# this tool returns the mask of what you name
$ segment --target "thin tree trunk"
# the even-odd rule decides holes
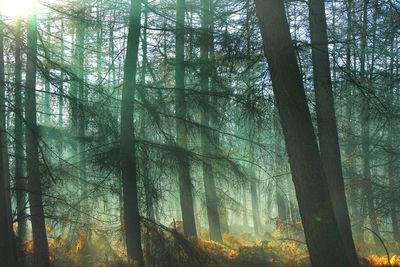
[[[255,0],[257,14],[264,43],[264,50],[270,70],[275,98],[277,103],[291,168],[292,176],[294,182],[306,239],[312,265],[316,267],[352,266],[350,262],[345,256],[345,251],[338,226],[336,221],[322,162],[319,152],[317,142],[308,108],[303,85],[295,52],[290,35],[289,26],[286,19],[283,0]]]
[[[353,84],[348,84],[348,93],[345,112],[347,133],[346,134],[348,144],[346,145],[344,150],[346,161],[345,173],[350,181],[349,201],[353,223],[354,240],[358,242],[363,242],[363,219],[361,213],[361,208],[359,204],[360,194],[360,190],[357,184],[358,180],[356,173],[355,166],[356,165],[355,158],[356,145],[355,144],[353,129],[353,118],[354,116],[353,111],[354,91]],[[346,70],[349,76],[353,70],[352,61],[352,45],[354,37],[353,26],[353,12],[354,5],[353,0],[347,0],[346,3],[347,29],[346,37],[347,41],[346,48]]]
[[[19,18],[16,23],[16,30],[15,64],[15,71],[14,69],[15,81],[14,106],[15,113],[14,122],[15,152],[15,172],[16,188],[17,210],[17,219],[18,223],[17,234],[20,241],[27,239],[27,214],[26,207],[27,201],[26,186],[27,182],[24,173],[24,149],[23,130],[24,128],[23,119],[22,84],[22,58],[21,51],[23,43],[22,42],[22,22]],[[22,265],[24,265],[24,257],[23,253],[20,253],[20,260]],[[19,249],[22,244],[18,244]]]
[[[61,34],[60,39],[61,43],[60,60],[62,68],[60,72],[59,82],[59,86],[58,107],[57,126],[61,128],[63,125],[64,99],[64,75],[65,77],[64,70],[64,55],[65,51],[64,42],[64,17],[61,17]],[[63,155],[63,142],[61,141],[57,143],[57,150],[58,156],[61,162]]]
[[[364,180],[363,195],[367,201],[368,214],[371,224],[371,228],[375,233],[379,235],[379,229],[378,225],[373,193],[371,176],[370,157],[370,111],[369,102],[366,96],[363,96],[361,110],[361,135],[362,143],[361,147],[362,151],[362,162],[363,170],[362,172]],[[365,0],[363,4],[362,29],[361,34],[360,57],[360,70],[361,82],[364,86],[371,85],[371,83],[367,81],[366,64],[367,31],[368,29],[368,0]],[[380,243],[379,238],[373,234],[376,245]],[[372,88],[368,88],[368,90],[372,90]]]
[[[48,245],[43,204],[42,198],[41,177],[39,166],[39,149],[37,121],[36,98],[36,71],[37,49],[37,32],[36,15],[34,14],[28,18],[27,37],[27,54],[25,106],[27,131],[26,132],[27,166],[29,198],[31,217],[33,241],[34,267],[46,267],[50,266]]]
[[[78,157],[79,175],[81,183],[80,187],[82,204],[81,208],[85,211],[85,215],[90,213],[87,198],[87,183],[88,181],[86,175],[86,147],[85,134],[86,130],[85,109],[86,97],[85,74],[84,66],[85,58],[85,37],[86,31],[85,18],[86,6],[83,4],[78,13],[80,14],[76,31],[75,63],[76,75],[78,80],[77,101],[76,126],[75,130],[79,139],[77,146]],[[85,223],[90,224],[90,218],[85,218]],[[86,232],[90,232],[89,228]]]
[[[392,112],[396,111],[395,110],[395,101],[394,94],[395,96],[394,67],[395,55],[394,51],[395,41],[396,41],[395,34],[392,34],[391,39],[390,55],[389,70],[388,95],[387,99],[389,108],[388,126],[387,141],[387,146],[389,150],[388,165],[387,169],[389,182],[389,187],[394,189],[397,179],[398,181],[397,169],[398,171],[398,163],[396,162],[394,140],[395,142],[396,127]],[[393,237],[395,241],[400,241],[400,232],[399,215],[397,210],[399,206],[398,200],[398,196],[394,195],[392,196],[390,216],[392,225]],[[391,9],[392,13],[394,11]]]
[[[0,24],[0,256],[1,262],[4,266],[15,267],[17,266],[17,259],[14,234],[13,227],[12,218],[11,201],[9,188],[10,188],[9,162],[7,145],[6,112],[6,101],[5,86],[4,51],[4,37],[3,26]]]
[[[210,0],[201,0],[201,26],[200,49],[200,85],[202,92],[201,122],[202,126],[201,131],[201,142],[202,152],[205,157],[210,156],[215,151],[214,142],[211,131],[209,130],[210,124],[210,108],[209,89],[210,67],[209,56],[211,41],[210,4]],[[205,197],[209,229],[210,239],[218,242],[222,242],[222,237],[220,227],[220,223],[218,207],[218,200],[215,183],[214,175],[211,163],[209,159],[205,159],[202,166],[205,191]]]
[[[48,52],[51,46],[51,20],[50,22],[51,17],[49,15],[47,18],[46,28],[46,32],[47,38],[46,43],[48,47],[45,48],[45,55],[46,59],[45,68],[44,87],[43,98],[44,96],[43,102],[44,108],[42,118],[43,116],[42,122],[47,126],[49,125],[50,121],[51,106],[50,99],[50,68],[49,70],[50,64],[50,55]]]
[[[344,183],[342,171],[341,159],[337,129],[331,78],[330,71],[327,30],[324,0],[309,0],[309,13],[311,36],[313,71],[313,77],[315,90],[316,102],[317,121],[319,136],[320,153],[327,180],[332,203],[336,219],[348,259],[352,266],[359,266],[357,255],[355,249],[346,199]]]
[[[242,200],[243,218],[243,227],[247,229],[248,228],[249,228],[248,216],[247,211],[247,202],[246,191],[247,193],[246,187],[246,183],[244,183],[242,187]]]
[[[250,143],[249,148],[250,162],[249,169],[250,189],[251,201],[252,211],[252,215],[254,231],[255,235],[258,236],[260,231],[261,224],[260,220],[259,207],[259,202],[256,176],[253,165],[255,161],[254,150],[254,146]],[[255,126],[251,118],[250,120],[249,127],[250,131],[249,136],[250,136],[250,140],[254,141],[254,137],[255,133],[254,132]]]
[[[176,129],[177,138],[176,142],[179,149],[177,153],[180,201],[183,224],[184,234],[188,236],[197,236],[196,226],[194,212],[194,208],[190,170],[190,162],[187,154],[184,149],[187,149],[188,137],[187,129],[184,121],[187,117],[187,112],[185,86],[185,68],[184,55],[185,17],[185,0],[177,0],[176,19],[176,37],[175,54],[176,58],[175,67],[175,95]]]
[[[250,170],[250,189],[251,195],[252,209],[252,213],[254,232],[256,236],[258,236],[260,232],[261,225],[259,211],[259,205],[257,187],[255,174],[254,170]]]
[[[130,5],[128,36],[127,48],[124,65],[124,74],[122,95],[121,104],[121,136],[120,145],[122,178],[124,213],[124,223],[128,258],[131,263],[135,262],[139,266],[143,266],[144,264],[141,242],[140,220],[137,183],[138,179],[136,153],[133,118],[134,112],[135,92],[137,88],[136,78],[139,44],[140,40],[141,1],[137,0],[131,0]]]

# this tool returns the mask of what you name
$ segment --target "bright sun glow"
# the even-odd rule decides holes
[[[0,0],[1,5],[0,5],[2,17],[3,16],[7,18],[26,17],[33,9],[35,0]]]

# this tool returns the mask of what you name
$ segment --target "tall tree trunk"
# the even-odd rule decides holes
[[[128,256],[129,260],[136,263],[139,266],[143,266],[144,264],[141,242],[140,220],[137,183],[138,179],[136,153],[133,118],[134,112],[135,92],[137,88],[136,78],[139,43],[140,41],[141,1],[137,0],[131,0],[130,5],[128,36],[127,46],[124,65],[124,74],[122,95],[121,104],[121,136],[120,145],[122,178],[124,213],[124,223]]]
[[[352,266],[350,262],[345,256],[345,251],[336,220],[322,163],[308,107],[297,60],[290,34],[289,26],[286,19],[283,0],[255,0],[256,6],[256,11],[259,21],[262,37],[264,41],[264,50],[270,70],[275,98],[277,103],[291,168],[292,176],[294,182],[306,239],[312,265],[316,267]]]
[[[356,149],[353,130],[354,109],[353,104],[355,94],[354,91],[353,84],[349,83],[347,84],[348,90],[347,99],[345,107],[346,127],[346,140],[348,144],[344,147],[344,152],[346,163],[344,170],[346,175],[350,182],[349,193],[349,201],[351,212],[351,216],[353,220],[353,235],[356,242],[362,242],[363,238],[363,219],[361,213],[361,206],[359,205],[360,193],[360,189],[357,184],[358,180],[355,168],[356,165],[355,160],[355,153]],[[353,20],[353,13],[354,4],[353,0],[347,0],[346,3],[347,28],[346,37],[348,41],[346,45],[346,70],[349,76],[353,70],[352,59],[352,45],[354,41]]]
[[[61,38],[60,36],[61,44],[61,50],[60,54],[61,60],[60,58],[62,68],[61,71],[60,76],[60,80],[59,87],[60,85],[58,101],[59,99],[58,108],[58,126],[61,127],[63,126],[63,122],[64,102],[63,104],[64,99],[63,94],[64,96],[64,63],[65,65],[64,58],[65,54],[64,35],[64,17],[61,17]],[[58,145],[60,146],[58,147],[60,156],[62,156],[62,145]]]
[[[149,170],[150,157],[149,152],[147,146],[142,148],[143,168],[143,183],[145,192],[146,204],[146,217],[152,220],[156,219],[155,218],[154,214],[153,201],[153,197],[152,182],[150,176],[150,168]],[[148,10],[147,6],[148,2],[147,0],[143,0],[143,4],[145,5],[143,12],[144,21],[143,21],[142,50],[142,65],[140,77],[141,82],[142,86],[146,86],[147,59],[147,38],[148,16]],[[143,125],[141,128],[141,138],[146,141],[148,137],[147,132],[145,127],[144,118],[142,119]]]
[[[201,0],[201,26],[200,49],[200,86],[202,91],[201,104],[202,102],[201,113],[201,122],[202,126],[201,131],[201,142],[202,152],[204,156],[208,157],[215,151],[214,140],[212,140],[212,133],[209,128],[210,126],[210,115],[209,80],[211,71],[210,68],[209,55],[211,43],[211,31],[210,0]],[[218,242],[222,242],[222,237],[220,227],[220,221],[218,207],[218,200],[215,183],[214,175],[211,163],[209,159],[205,159],[202,166],[205,191],[205,196],[210,239]]]
[[[395,105],[396,101],[394,97],[395,93],[394,69],[395,57],[394,49],[396,38],[394,33],[391,36],[390,58],[389,65],[389,77],[387,99],[387,104],[389,108],[387,142],[387,146],[389,150],[388,165],[387,170],[389,182],[389,187],[394,188],[399,176],[398,175],[398,161],[395,155],[395,148],[394,144],[396,132],[396,126],[395,122],[393,118],[393,112],[395,112]],[[391,201],[391,209],[390,216],[392,225],[393,237],[395,241],[400,241],[400,231],[399,216],[398,211],[399,205],[398,196],[394,195]],[[392,7],[391,10],[393,12]]]
[[[10,188],[9,162],[7,145],[6,112],[6,101],[5,86],[4,51],[4,38],[3,25],[0,25],[0,256],[1,262],[4,266],[17,267],[17,259],[14,234],[13,227],[12,218],[11,201],[9,188]]]
[[[194,212],[194,208],[190,170],[190,162],[186,151],[188,140],[188,135],[185,121],[187,117],[187,112],[185,86],[185,73],[184,50],[185,23],[185,0],[177,0],[176,19],[176,35],[175,54],[176,58],[175,67],[175,99],[176,121],[177,145],[180,149],[177,153],[180,201],[183,224],[184,234],[188,236],[196,236],[197,234]]]
[[[379,244],[379,238],[375,234],[379,235],[379,230],[375,206],[372,185],[370,159],[370,121],[370,111],[369,102],[366,96],[363,96],[361,110],[361,136],[362,162],[363,170],[362,172],[364,181],[363,194],[367,201],[368,214],[371,224],[371,229],[375,232],[374,237],[375,244]],[[362,28],[361,33],[360,56],[360,69],[361,83],[365,86],[371,85],[371,82],[368,82],[366,67],[367,29],[368,31],[368,0],[364,0],[363,5]],[[372,90],[372,88],[367,88],[368,90]]]
[[[27,214],[26,207],[27,201],[26,186],[27,182],[24,173],[24,145],[23,134],[24,124],[22,94],[23,87],[22,86],[22,58],[21,51],[23,43],[22,34],[22,22],[20,18],[16,22],[15,39],[16,37],[15,56],[15,68],[14,72],[15,78],[14,108],[15,112],[14,123],[15,151],[15,171],[16,189],[17,211],[17,219],[18,223],[17,234],[20,241],[27,239]],[[24,256],[22,252],[20,256],[21,265],[24,265]],[[19,249],[21,244],[18,244]]]
[[[210,70],[210,79],[211,91],[218,94],[219,88],[217,66],[215,51],[215,42],[216,38],[214,35],[215,29],[215,9],[216,1],[210,0],[210,32],[209,30],[210,38],[210,64],[209,62]],[[218,191],[217,189],[218,207],[218,211],[220,223],[220,228],[221,234],[229,232],[228,217],[228,211],[226,207],[225,203],[223,203],[224,199],[222,190]],[[219,129],[223,123],[220,115],[224,112],[220,107],[220,103],[219,98],[215,96],[211,98],[212,115],[210,119],[210,124],[213,129]],[[220,153],[220,133],[217,131],[213,131],[211,137],[214,143],[214,150],[216,154]],[[214,172],[214,175],[218,181],[218,173],[222,172],[218,170]]]
[[[89,214],[87,198],[86,156],[85,141],[85,113],[84,106],[86,95],[84,66],[86,22],[86,12],[87,8],[84,2],[77,3],[76,10],[77,16],[74,18],[73,37],[72,69],[74,76],[70,86],[70,110],[73,135],[77,138],[72,141],[73,150],[76,155],[78,168],[77,168],[79,180],[78,187],[80,199],[78,209],[84,212],[77,213],[77,221],[81,221],[84,227],[80,230],[84,231],[86,240],[90,235],[90,229],[86,226],[90,224],[90,217],[85,215]],[[87,257],[83,256],[85,261]]]
[[[60,71],[59,84],[59,89],[58,94],[59,92],[58,101],[58,108],[57,125],[59,128],[63,127],[63,123],[64,101],[64,76],[65,78],[64,69],[64,63],[65,65],[64,58],[65,54],[64,37],[64,18],[62,15],[61,20],[61,30],[60,43],[61,41],[60,62],[62,67]],[[61,140],[57,145],[57,150],[58,156],[61,162],[63,155],[63,143]]]
[[[44,83],[43,102],[44,109],[43,110],[43,116],[42,114],[43,119],[41,121],[47,126],[49,125],[50,121],[51,106],[50,91],[50,53],[48,53],[50,49],[51,45],[51,18],[48,14],[47,18],[46,27],[46,32],[47,38],[46,43],[47,47],[44,48],[46,60],[45,63]]]
[[[86,128],[85,111],[86,96],[85,75],[84,62],[85,64],[85,50],[86,18],[86,6],[84,5],[78,10],[79,18],[76,33],[76,45],[75,49],[76,57],[75,65],[78,85],[77,98],[77,125],[76,132],[79,139],[77,146],[78,157],[79,175],[81,183],[80,187],[81,193],[82,207],[86,214],[90,214],[87,198],[87,183],[88,181],[86,175],[86,149],[85,132]],[[90,224],[89,218],[85,218],[86,223]],[[90,228],[86,230],[90,233]]]
[[[43,204],[42,198],[41,177],[39,166],[39,135],[37,126],[36,93],[36,72],[37,50],[37,34],[36,13],[28,17],[27,36],[27,56],[26,79],[25,109],[26,113],[26,132],[27,166],[28,182],[32,229],[33,241],[34,267],[46,267],[50,266],[48,245]]]
[[[354,244],[346,199],[344,183],[342,171],[341,159],[337,129],[331,78],[330,71],[327,30],[324,0],[309,0],[309,14],[311,37],[313,72],[313,77],[315,90],[316,102],[317,122],[319,134],[319,143],[321,157],[328,184],[330,194],[336,219],[343,242],[346,254],[351,265],[349,266],[359,266],[358,258],[356,252]]]

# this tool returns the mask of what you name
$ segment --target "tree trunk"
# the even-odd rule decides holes
[[[64,42],[64,18],[62,15],[61,20],[61,34],[60,39],[61,43],[60,60],[62,68],[60,71],[59,84],[58,107],[57,126],[61,128],[62,126],[63,128],[63,123],[64,101],[64,75],[65,77],[64,70],[64,63],[65,65],[64,58],[65,51]],[[61,141],[62,142],[58,142],[56,146],[59,159],[62,161],[63,155],[63,142]]]
[[[185,123],[187,116],[187,112],[185,88],[185,69],[184,54],[185,16],[185,0],[177,0],[176,21],[176,37],[175,54],[176,58],[175,67],[175,98],[176,122],[176,132],[177,136],[176,141],[178,148],[177,154],[178,164],[179,189],[181,210],[184,230],[184,234],[188,236],[197,236],[196,226],[194,212],[194,206],[192,192],[192,188],[190,172],[190,164],[188,156],[185,149],[187,149],[188,135]]]
[[[26,79],[25,109],[26,113],[26,130],[27,168],[28,179],[29,197],[31,216],[33,241],[34,267],[46,267],[50,266],[48,245],[43,204],[42,198],[41,177],[39,166],[39,138],[37,125],[36,96],[36,71],[37,49],[37,32],[36,15],[34,14],[28,18],[27,37],[27,56]]]
[[[278,215],[279,220],[285,224],[289,222],[289,197],[286,196],[286,189],[288,192],[286,177],[282,176],[277,182],[276,193],[276,200]],[[281,137],[281,132],[278,124],[278,120],[274,118],[273,121],[273,133],[275,137],[274,147],[275,145],[274,154],[274,176],[281,175],[282,171],[281,165],[282,163],[282,155],[278,152],[283,150],[282,146]],[[277,111],[275,109],[274,113]]]
[[[349,193],[349,201],[351,212],[351,216],[353,220],[353,236],[356,242],[362,242],[363,238],[363,219],[361,213],[361,205],[359,205],[360,193],[360,189],[357,184],[359,179],[358,179],[355,168],[356,163],[355,158],[356,145],[355,144],[353,129],[354,110],[353,103],[355,94],[354,91],[353,84],[349,83],[348,85],[348,92],[345,111],[346,123],[346,140],[348,144],[345,146],[344,151],[346,162],[345,169],[344,167],[345,174],[350,182]],[[352,58],[352,48],[351,46],[354,41],[353,22],[353,13],[354,5],[353,0],[347,0],[346,3],[347,29],[346,38],[348,42],[346,45],[346,70],[349,74],[353,71]]]
[[[261,226],[259,210],[259,202],[257,186],[257,181],[255,172],[254,167],[255,162],[254,149],[254,145],[250,142],[249,147],[250,163],[248,168],[249,172],[248,171],[249,177],[248,175],[250,182],[250,193],[251,197],[252,215],[254,232],[257,237],[259,234],[260,228]],[[251,118],[249,124],[250,133],[249,131],[250,140],[254,142],[255,130],[255,125],[253,119],[254,118]]]
[[[209,55],[211,43],[211,32],[210,0],[201,0],[201,25],[200,48],[200,86],[202,91],[201,98],[202,107],[201,108],[201,143],[202,153],[205,157],[209,157],[215,150],[214,143],[215,140],[212,140],[212,133],[209,128],[210,126],[210,109],[209,88],[210,68]],[[222,237],[220,227],[220,223],[218,207],[218,199],[215,184],[214,175],[210,159],[204,159],[202,169],[203,167],[203,176],[205,191],[205,197],[208,221],[209,227],[210,239],[218,242],[222,242]]]
[[[46,32],[47,38],[46,43],[47,47],[43,50],[45,50],[45,59],[44,82],[43,103],[44,108],[43,111],[43,116],[42,114],[43,119],[41,121],[47,126],[49,126],[50,120],[51,107],[50,90],[50,68],[49,70],[50,64],[50,54],[47,52],[50,50],[51,44],[51,19],[49,15],[48,15],[47,19],[46,28]]]
[[[396,181],[398,180],[398,160],[396,160],[395,152],[395,148],[394,144],[396,132],[396,126],[395,121],[393,117],[395,110],[396,98],[394,98],[395,94],[394,68],[395,58],[394,48],[396,39],[394,33],[389,37],[391,37],[390,57],[389,66],[389,78],[388,87],[387,104],[389,108],[388,126],[387,141],[387,146],[389,150],[388,165],[387,170],[390,188],[395,188]],[[399,216],[398,212],[399,204],[398,196],[394,194],[391,198],[391,207],[390,216],[392,224],[393,237],[395,241],[400,241],[400,231]],[[392,7],[391,10],[393,12]]]
[[[4,266],[17,267],[17,259],[14,234],[13,227],[12,218],[11,201],[9,188],[10,188],[9,162],[7,145],[6,112],[6,101],[5,86],[4,51],[4,36],[3,27],[1,24],[0,29],[0,258]]]
[[[15,68],[14,72],[15,78],[15,85],[14,102],[15,110],[14,125],[15,147],[15,171],[16,189],[17,211],[17,219],[18,223],[17,234],[20,241],[27,239],[27,212],[26,207],[27,201],[26,186],[27,182],[24,173],[24,148],[23,131],[24,127],[23,121],[24,119],[23,114],[22,91],[23,90],[22,83],[22,58],[21,51],[23,43],[22,34],[22,22],[19,18],[16,23],[16,30],[15,64]],[[24,265],[24,257],[21,252],[21,264]],[[18,244],[19,249],[22,244]]]
[[[247,197],[246,195],[247,191],[246,184],[245,182],[242,186],[242,199],[243,223],[243,227],[247,229],[248,228],[249,228],[248,216],[247,211]]]
[[[250,185],[251,197],[252,209],[252,213],[254,232],[256,236],[258,236],[260,232],[261,222],[260,223],[259,205],[257,187],[255,174],[254,170],[250,170]]]
[[[139,210],[137,180],[138,180],[136,153],[133,118],[134,112],[135,92],[137,87],[136,80],[137,65],[140,34],[141,1],[135,0],[131,0],[129,20],[128,37],[127,47],[124,65],[124,74],[122,95],[121,104],[121,136],[120,145],[122,178],[124,213],[124,223],[128,258],[131,264],[133,262],[139,266],[143,266],[144,264],[141,242],[140,217]]]
[[[290,35],[289,26],[286,19],[283,0],[255,0],[257,14],[264,43],[264,50],[270,70],[275,98],[277,103],[291,168],[292,176],[294,182],[306,239],[312,265],[316,267],[326,267],[351,266],[350,260],[343,256],[345,251],[338,226],[335,217],[327,183],[307,103],[303,85],[295,52]]]
[[[77,125],[75,130],[79,139],[77,146],[79,172],[79,176],[81,183],[80,187],[81,193],[81,209],[83,209],[85,214],[90,214],[89,205],[87,197],[87,183],[88,181],[86,175],[86,149],[85,132],[86,128],[85,111],[86,96],[85,75],[84,65],[85,61],[85,38],[86,30],[85,19],[86,7],[84,4],[79,11],[79,18],[76,31],[75,64],[76,75],[78,80],[77,103],[77,120],[76,118]],[[86,217],[85,222],[86,224],[90,224],[90,218]],[[88,235],[91,229],[86,229],[87,235]]]
[[[327,180],[332,203],[336,219],[343,242],[347,257],[352,266],[359,266],[358,258],[356,252],[354,244],[346,199],[344,183],[342,171],[341,159],[337,129],[331,78],[330,73],[329,57],[325,7],[323,0],[309,0],[309,15],[311,35],[313,73],[316,101],[317,122],[319,134],[320,153]]]
[[[361,110],[361,133],[362,165],[362,173],[364,181],[363,192],[362,192],[367,201],[368,214],[371,224],[371,228],[375,233],[373,236],[376,244],[380,244],[379,238],[375,234],[379,235],[379,230],[375,206],[374,196],[373,193],[371,176],[370,157],[370,111],[369,102],[366,96],[363,96]],[[361,33],[360,56],[360,69],[361,83],[369,90],[373,90],[367,86],[372,84],[367,81],[366,64],[367,31],[368,29],[368,0],[363,3],[362,29]]]

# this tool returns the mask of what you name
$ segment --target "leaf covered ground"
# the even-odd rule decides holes
[[[199,238],[186,238],[180,233],[179,229],[169,228],[161,225],[147,224],[143,231],[145,261],[147,267],[184,267],[188,266],[197,267],[287,267],[310,267],[308,255],[305,244],[300,240],[289,238],[283,238],[279,231],[274,231],[269,241],[252,240],[247,234],[236,235],[227,232],[223,236],[224,244],[208,240],[208,236],[206,230],[200,231]],[[83,266],[92,267],[115,267],[119,266],[123,267],[130,266],[126,261],[125,245],[122,238],[112,238],[94,228],[89,231],[78,231],[75,236],[64,237],[60,235],[55,238],[49,238],[49,243],[52,266],[63,267]],[[389,256],[378,248],[375,249],[380,253],[374,254],[374,246],[363,245],[356,248],[361,256],[360,261],[363,267],[392,266],[400,266],[400,257],[391,251]],[[24,241],[23,246],[29,262],[32,257],[32,241]],[[392,243],[388,246],[396,251],[400,248],[400,244]]]

